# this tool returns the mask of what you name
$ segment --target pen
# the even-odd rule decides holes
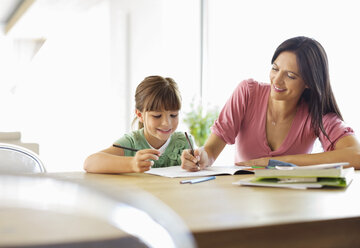
[[[191,184],[203,182],[210,180],[212,180],[216,178],[215,176],[211,176],[209,177],[205,177],[194,179],[188,180],[184,180],[180,181],[180,184],[184,184],[188,183]]]
[[[185,135],[190,147],[190,152],[192,156],[196,156],[194,154],[194,151],[192,145],[188,136],[187,132],[185,132]],[[199,165],[197,162],[196,164],[199,169]]]
[[[126,147],[124,146],[113,144],[114,147],[120,148],[132,151],[136,152],[139,151],[138,149]]]

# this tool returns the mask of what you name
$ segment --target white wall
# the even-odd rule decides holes
[[[49,171],[63,171],[82,170],[83,160],[90,154],[110,146],[112,142],[129,130],[133,115],[133,97],[136,85],[145,77],[156,74],[173,77],[178,83],[183,95],[183,99],[186,103],[198,89],[193,87],[199,82],[200,45],[199,36],[198,10],[200,6],[198,1],[133,0],[123,1],[110,0],[100,1],[94,6],[78,11],[64,9],[53,14],[54,19],[47,23],[36,20],[36,25],[31,25],[33,18],[50,18],[48,12],[43,16],[44,9],[37,6],[25,16],[26,20],[15,29],[12,35],[0,37],[0,51],[8,57],[1,56],[0,63],[9,72],[2,81],[2,97],[2,121],[0,125],[0,131],[21,131],[24,142],[35,142],[40,144],[40,155]],[[27,52],[33,46],[31,36],[44,38],[45,42],[37,54],[30,61]],[[26,37],[22,37],[19,29],[26,30]],[[57,17],[66,16],[66,21]],[[179,130],[186,127],[180,124]],[[183,13],[187,12],[185,20]],[[13,65],[8,61],[14,61]]]

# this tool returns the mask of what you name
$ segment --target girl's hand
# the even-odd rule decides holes
[[[265,167],[269,164],[268,163],[271,158],[267,157],[263,158],[255,159],[252,160],[240,162],[235,163],[236,165],[241,166],[261,166]]]
[[[154,160],[158,160],[159,158],[160,153],[158,150],[150,149],[145,149],[137,152],[133,158],[132,165],[132,170],[135,172],[142,172],[150,170],[151,167],[154,163],[153,159]]]
[[[186,170],[189,171],[193,171],[193,172],[201,170],[211,165],[212,163],[209,158],[207,153],[203,147],[199,147],[201,148],[194,150],[194,157],[191,153],[189,149],[183,151],[181,158],[182,164],[181,163],[181,168]]]

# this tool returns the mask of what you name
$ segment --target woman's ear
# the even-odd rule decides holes
[[[143,113],[137,109],[135,111],[135,115],[136,115],[139,121],[143,123]]]

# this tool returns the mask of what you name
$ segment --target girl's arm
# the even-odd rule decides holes
[[[136,153],[134,157],[124,156],[124,149],[114,147],[110,147],[104,150],[93,154],[86,158],[84,165],[84,170],[91,173],[122,173],[143,172],[149,170],[153,164],[153,160],[158,160],[159,151],[151,149],[147,149],[141,150]]]
[[[285,162],[287,162],[302,166],[303,165],[321,164],[326,163],[347,162],[356,169],[360,169],[360,144],[356,138],[356,137],[352,135],[348,135],[338,140],[333,151],[329,151],[320,153],[310,154],[306,154],[290,155],[274,157],[269,157],[257,159],[236,163],[238,165],[243,165],[250,166],[254,165],[263,166],[267,166],[269,159],[273,159]]]

